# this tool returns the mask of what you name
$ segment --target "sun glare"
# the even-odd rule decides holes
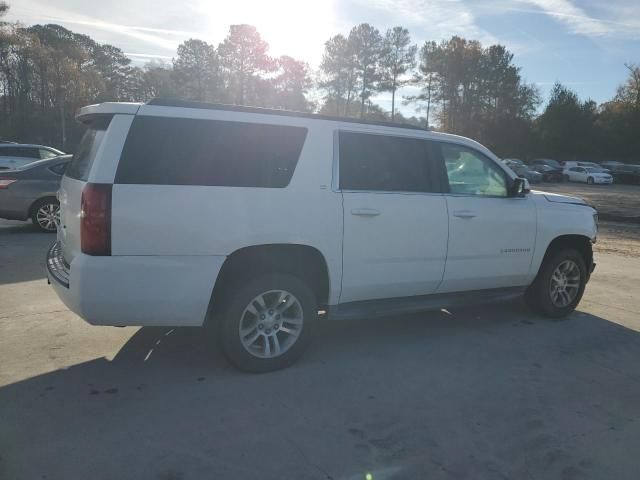
[[[203,10],[207,13],[212,34],[227,33],[229,25],[242,23],[254,25],[269,44],[271,54],[276,56],[285,54],[312,64],[318,64],[321,58],[325,40],[339,32],[337,25],[333,0],[320,1],[288,0],[232,0],[221,2],[210,1],[203,5]]]

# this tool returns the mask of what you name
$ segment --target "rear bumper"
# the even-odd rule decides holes
[[[93,325],[129,326],[201,326],[205,320],[215,281],[226,256],[124,256],[96,257],[78,253],[68,266],[62,257],[61,250],[57,243],[49,251],[47,258],[47,273],[49,281],[60,298],[69,309]]]

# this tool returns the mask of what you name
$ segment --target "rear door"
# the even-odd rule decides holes
[[[101,153],[106,134],[112,118],[102,116],[95,118],[87,123],[87,129],[72,159],[68,165],[61,182],[58,197],[60,204],[60,224],[58,230],[58,240],[61,244],[64,257],[69,264],[80,251],[81,247],[80,238],[80,220],[82,191],[89,179],[92,167]]]
[[[536,210],[532,199],[527,196],[508,197],[509,176],[497,163],[480,151],[462,145],[437,142],[437,146],[448,185],[446,197],[449,219],[448,253],[443,281],[438,292],[449,292],[476,290],[525,285],[529,280],[529,273],[536,237]]]
[[[441,282],[445,263],[448,231],[446,205],[443,196],[436,191],[429,155],[430,143],[423,139],[391,135],[341,131],[337,133],[338,186],[343,196],[344,221],[343,274],[340,302],[422,295],[433,293]]]

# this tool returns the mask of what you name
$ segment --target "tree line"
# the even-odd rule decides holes
[[[5,22],[0,24],[0,139],[45,143],[73,152],[83,129],[72,120],[76,110],[84,105],[106,101],[146,101],[157,96],[231,104],[248,105],[422,125],[474,138],[503,156],[522,157],[545,156],[560,159],[620,159],[640,162],[640,67],[628,64],[629,76],[612,100],[599,105],[589,100],[583,101],[567,87],[556,84],[545,107],[540,114],[541,96],[536,86],[525,82],[511,52],[501,45],[483,46],[480,42],[455,36],[447,40],[414,44],[407,29],[399,25],[383,32],[365,23],[353,27],[347,34],[337,34],[326,41],[322,60],[316,72],[305,62],[286,55],[273,57],[257,29],[249,25],[232,25],[225,39],[217,46],[195,38],[182,42],[171,62],[150,62],[140,69],[120,49],[54,24],[27,26]],[[373,101],[382,93],[391,98],[389,112]],[[420,114],[408,118],[397,110],[399,105],[408,105]],[[0,16],[8,10],[7,4],[0,1]]]

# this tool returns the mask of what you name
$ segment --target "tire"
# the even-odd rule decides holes
[[[575,310],[583,295],[587,279],[587,270],[585,262],[580,252],[570,247],[550,253],[544,261],[535,280],[528,289],[525,295],[525,300],[531,309],[540,314],[550,318],[558,318],[567,316]],[[566,286],[566,296],[559,294],[554,297],[554,288],[558,283],[557,279],[558,272],[563,270],[564,265]],[[569,271],[565,268],[572,265],[576,268]],[[577,283],[575,289],[568,286]],[[560,296],[563,301],[557,301]]]
[[[588,177],[587,180],[587,184],[592,185],[594,184],[594,179],[592,177]]]
[[[53,198],[46,198],[37,201],[31,208],[31,218],[34,225],[42,232],[53,233],[57,231],[57,226],[59,222],[59,210],[60,212],[59,202]]]
[[[230,294],[228,299],[219,311],[219,332],[223,351],[230,362],[241,371],[256,373],[267,372],[284,368],[294,363],[302,354],[312,339],[315,332],[318,308],[315,294],[305,282],[290,274],[267,274],[258,277],[234,289],[228,289]],[[277,347],[281,350],[281,354],[274,354]],[[259,297],[266,308],[260,307]],[[240,329],[247,333],[243,337]]]
[[[569,175],[565,175],[567,174],[563,175],[563,180],[566,182],[570,182],[570,178]]]

